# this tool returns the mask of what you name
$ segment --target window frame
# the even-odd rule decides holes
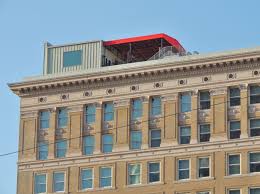
[[[107,154],[108,153],[112,153],[113,151],[114,143],[114,139],[113,134],[102,134],[102,154],[103,153]],[[108,135],[112,137],[112,141],[111,146],[112,144],[112,150],[108,152],[104,152],[104,149],[105,145],[111,145],[109,144],[104,144],[104,137],[103,139],[104,136],[108,136]]]
[[[133,150],[140,150],[142,147],[142,135],[143,135],[141,130],[130,130],[130,149]],[[132,138],[133,140],[132,136],[132,133],[137,133],[141,134],[141,141],[136,143],[140,143],[140,148],[133,148],[133,143]]]
[[[190,112],[191,110],[192,104],[191,100],[192,102],[191,96],[191,92],[183,92],[179,94],[179,112],[182,113]],[[190,102],[188,103],[183,103],[182,100],[182,96],[184,96],[185,95],[189,95],[190,97]],[[183,110],[183,104],[188,104],[189,105],[189,109],[188,107],[187,111]]]
[[[81,49],[77,49],[79,50],[64,51],[62,54],[62,67],[65,68],[71,68],[76,66],[80,66],[82,65],[83,57],[83,50]],[[75,52],[79,52],[80,56],[80,63],[78,64],[65,63],[66,59],[65,60],[66,56],[64,55],[71,53],[77,53]]]
[[[185,125],[183,126],[179,126],[179,144],[182,145],[189,145],[191,142],[191,125]],[[189,143],[181,143],[181,136],[182,138],[181,133],[181,128],[185,128],[183,127],[189,127],[190,128],[190,132],[189,139],[190,137]],[[183,137],[187,137],[189,136],[185,136]]]
[[[101,189],[108,188],[112,188],[113,186],[113,167],[111,166],[100,166],[99,169],[99,188],[103,188]],[[109,177],[102,177],[101,175],[101,169],[105,169],[103,168],[110,168],[111,172],[111,176]],[[104,178],[102,179],[106,178],[110,178],[111,180],[110,186],[101,187],[101,179]]]
[[[134,98],[132,99],[131,100],[131,120],[137,120],[141,118],[142,118],[143,114],[143,102],[142,98]],[[141,105],[141,107],[135,107],[134,102],[137,102],[135,101],[140,101]],[[133,116],[136,114],[140,116],[137,117]]]
[[[189,158],[181,158],[177,159],[177,180],[180,181],[190,180],[191,178],[191,159]],[[189,177],[184,179],[180,179],[180,171],[188,170],[186,169],[180,169],[179,166],[180,168],[179,162],[183,160],[185,160],[189,161],[189,168],[188,169],[189,173]]]
[[[211,98],[210,91],[208,90],[201,90],[203,91],[199,91],[199,110],[210,110],[211,108]],[[201,93],[208,93],[209,95],[209,99],[205,100],[202,100],[201,97]],[[205,102],[209,102],[209,108],[202,108],[202,103]]]
[[[161,115],[162,113],[162,101],[161,96],[152,96],[150,99],[150,117],[156,117]],[[154,100],[156,99],[159,99],[160,100],[160,104],[156,106],[154,106],[153,101]],[[160,113],[157,114],[153,113],[157,111],[153,111],[158,109]]]
[[[229,107],[237,107],[241,106],[241,89],[238,87],[229,87],[228,91],[229,103],[228,102]],[[238,89],[239,91],[239,96],[231,96],[231,90],[233,89]],[[239,97],[239,105],[231,105],[231,101],[234,99],[238,99]]]
[[[39,113],[39,130],[48,130],[50,127],[50,122],[51,112],[48,110],[40,110]],[[42,125],[43,120],[44,121],[48,121],[48,127],[47,128],[43,128],[41,127]],[[42,118],[42,115],[41,114],[45,112],[49,113],[48,114],[48,118]]]
[[[61,107],[57,109],[57,114],[56,118],[57,116],[56,120],[57,124],[57,128],[60,129],[67,128],[68,126],[68,120],[69,116],[68,115],[68,111],[67,107]],[[62,117],[60,117],[60,111],[61,111],[64,110],[66,111],[66,116]],[[61,127],[60,122],[61,119],[66,119],[66,125],[63,126],[63,124]]]
[[[83,191],[90,190],[94,189],[94,168],[92,167],[88,167],[84,168],[84,167],[80,169],[80,183],[79,181],[80,185],[80,190]],[[89,170],[91,170],[92,174],[91,178],[83,179],[82,177],[82,173],[83,175],[82,171],[87,170],[91,169]],[[83,188],[83,184],[82,184],[84,179],[85,180],[87,181],[91,179],[92,184],[91,188]]]
[[[152,184],[159,183],[162,181],[162,175],[161,170],[162,172],[161,167],[162,169],[161,164],[161,162],[159,161],[151,161],[153,162],[148,162],[147,169],[148,167],[148,172],[147,170],[148,174],[147,176],[148,178],[147,177],[148,184]],[[158,173],[157,171],[155,172],[150,172],[150,164],[159,164],[159,175],[159,180],[154,182],[150,182],[150,174],[152,173],[153,174]]]
[[[161,138],[162,140],[161,135],[161,129],[150,129],[149,132],[149,147],[152,148],[157,148],[161,147]],[[160,138],[156,138],[152,138],[152,132],[154,131],[160,131]],[[159,140],[160,139],[160,146],[152,146],[152,141],[155,140]]]
[[[127,166],[127,185],[141,185],[142,183],[142,164],[140,163],[128,163]],[[131,166],[132,165],[139,165],[140,170],[139,177],[139,183],[135,184],[130,184],[130,176],[133,175],[129,173],[129,166]],[[135,174],[132,176],[138,176],[138,173],[137,175]]]
[[[33,193],[36,194],[47,194],[47,188],[48,178],[47,173],[41,172],[43,173],[34,173],[34,178],[33,189]],[[38,176],[39,175],[45,175],[45,192],[43,192],[37,193],[36,190],[36,183],[35,185],[36,181],[36,176]]]
[[[201,143],[205,143],[210,142],[211,134],[211,125],[208,123],[202,123],[204,124],[199,124],[198,130],[199,128],[199,132],[198,137],[199,135],[198,139],[199,141],[197,142]],[[209,127],[209,132],[207,133],[201,133],[201,126],[205,126],[203,125],[208,125]],[[209,140],[207,141],[201,141],[201,135],[206,135],[209,134]]]
[[[251,128],[251,121],[254,120],[259,120],[260,122],[260,118],[250,118],[249,121],[249,133],[250,137],[260,137],[260,136],[252,136],[251,133],[252,135],[251,130],[254,129],[258,129],[259,128],[260,131],[260,125],[259,127],[255,128]]]
[[[106,103],[105,101],[102,105],[103,115],[102,113],[103,119],[102,118],[103,122],[110,122],[114,120],[115,114],[114,116],[115,112],[114,109],[114,105],[113,101],[107,101]],[[107,105],[111,104],[112,106],[112,111],[108,111],[106,107]],[[110,119],[107,119],[107,115],[110,115],[111,113],[112,117],[110,121]]]
[[[197,160],[197,178],[200,179],[206,179],[211,177],[211,157],[209,156],[200,156],[202,157],[198,157]],[[200,176],[200,169],[206,169],[206,167],[200,167],[200,162],[199,164],[200,159],[203,159],[206,158],[208,159],[208,166],[207,168],[209,172],[209,176],[201,177]]]
[[[250,85],[249,88],[249,103],[250,105],[255,104],[260,104],[260,103],[254,103],[250,102],[252,101],[251,97],[254,96],[259,96],[260,99],[260,93],[258,94],[254,94],[252,95],[251,91],[251,87],[258,86],[256,87],[260,87],[260,85]]]
[[[96,122],[96,105],[94,104],[87,104],[86,106],[85,104],[84,113],[84,122],[86,125],[90,125]],[[94,113],[89,114],[87,109],[89,108],[87,107],[93,107],[94,109]],[[94,121],[88,122],[88,119],[86,119],[90,116],[91,117],[92,115],[94,119],[92,120]]]
[[[46,160],[48,159],[49,151],[49,143],[46,141],[40,141],[42,142],[38,142],[37,145],[38,145],[37,150],[37,160]],[[42,155],[40,153],[44,151],[40,151],[42,150],[40,149],[44,147],[47,146],[47,152],[46,150],[47,154],[47,157],[44,159],[43,159],[39,156]],[[46,144],[44,146],[39,144],[43,144],[42,143]]]
[[[52,175],[53,177],[52,185],[52,189],[53,193],[64,193],[66,189],[65,186],[66,188],[66,183],[65,185],[66,179],[66,175],[65,171],[54,171]],[[55,173],[63,173],[63,190],[61,191],[55,191],[55,182],[56,184],[54,177]],[[60,183],[59,181],[58,183]]]
[[[256,153],[260,154],[260,151],[252,151],[254,152],[249,152],[248,155],[248,173],[253,174],[260,174],[260,170],[259,172],[251,172],[251,167],[250,154],[255,154],[253,153],[257,154]],[[259,163],[260,166],[260,159],[259,162],[253,162],[255,163]]]
[[[55,158],[65,158],[67,154],[68,148],[68,144],[67,139],[58,139],[60,140],[56,140],[55,145]],[[59,149],[58,147],[58,143],[62,143],[65,142],[66,144],[66,148],[62,149]],[[58,156],[58,150],[65,150],[65,155],[63,156]]]
[[[241,137],[241,120],[231,120],[229,121],[228,130],[229,128],[228,135],[230,140],[233,140],[234,139],[234,140],[242,138]],[[234,122],[239,122],[240,124],[240,126],[239,130],[235,129],[237,130],[233,130],[233,132],[236,131],[234,132],[240,131],[240,137],[239,138],[231,138],[231,123],[233,123]]]
[[[83,139],[83,154],[86,155],[93,155],[95,148],[95,136],[93,135],[86,135],[88,136],[84,136]],[[86,141],[88,137],[94,138],[93,139],[93,145],[92,146],[86,145]],[[87,150],[86,147],[92,147],[92,153],[91,154],[87,154],[86,151]]]
[[[230,194],[230,191],[239,191],[240,193],[238,194],[241,194],[241,188],[228,188],[227,190],[227,194]]]
[[[251,194],[251,189],[260,189],[260,187],[258,186],[253,187],[255,186],[251,187],[248,187],[248,190],[249,194]]]
[[[241,153],[228,153],[227,156],[227,164],[226,175],[229,176],[237,176],[241,175],[242,171],[241,173],[242,170],[242,166]],[[239,170],[239,174],[230,174],[230,161],[229,156],[236,156],[239,155]],[[238,164],[232,164],[232,166],[237,166]]]

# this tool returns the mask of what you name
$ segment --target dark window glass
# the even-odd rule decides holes
[[[210,158],[199,158],[199,178],[208,177],[210,176],[209,159]]]
[[[190,161],[187,159],[183,159],[185,160],[178,160],[178,179],[180,180],[185,179],[189,179],[190,177],[190,163],[189,165]]]
[[[238,88],[230,88],[229,92],[230,94],[230,106],[240,106],[240,89]]]
[[[260,86],[250,86],[250,104],[255,104],[260,103]]]
[[[151,133],[150,142],[151,140],[150,145],[152,147],[160,147],[161,141],[161,130],[151,130]]]
[[[160,163],[149,163],[149,183],[155,182],[159,182],[160,180]]]
[[[260,152],[258,153],[250,153],[250,171],[251,173],[256,172],[260,172]]]
[[[76,50],[78,51],[72,51],[64,52],[63,55],[63,67],[68,67],[77,65],[81,65],[82,63],[82,51],[80,50]]]
[[[209,142],[210,138],[210,124],[203,124],[205,125],[200,125],[200,142]]]
[[[180,127],[180,144],[188,144],[190,143],[191,135],[191,130],[190,126],[182,126],[184,127]]]
[[[228,158],[228,171],[229,175],[241,174],[240,173],[240,155],[238,154],[234,155],[229,155]]]
[[[210,109],[210,95],[209,91],[203,91],[201,92],[200,93],[200,108],[201,110]]]
[[[182,93],[180,96],[180,102],[181,112],[187,112],[191,111],[191,96],[190,92],[186,92],[188,93]]]
[[[256,136],[260,136],[260,119],[251,119],[250,122],[250,136],[252,137]]]
[[[240,126],[240,121],[230,121],[230,139],[235,139],[240,138],[241,133]]]

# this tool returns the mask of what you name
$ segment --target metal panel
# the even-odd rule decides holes
[[[87,69],[100,68],[101,66],[101,53],[102,41],[96,41],[92,42],[89,42],[71,45],[53,46],[49,45],[47,49],[48,49],[48,52],[46,52],[48,60],[45,63],[45,68],[44,74],[57,74],[65,72],[69,72],[85,70]],[[82,64],[80,65],[71,66],[67,67],[63,67],[63,53],[67,51],[76,51],[78,50],[82,50]]]

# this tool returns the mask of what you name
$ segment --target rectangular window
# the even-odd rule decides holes
[[[200,142],[209,142],[210,138],[210,124],[204,124],[199,126],[200,134]]]
[[[63,67],[69,67],[79,65],[83,64],[82,63],[82,50],[75,50],[77,51],[72,51],[64,52],[63,55]]]
[[[63,172],[54,172],[53,177],[53,192],[64,192],[65,190],[64,186],[65,184],[64,185],[65,173]]]
[[[178,160],[178,180],[180,180],[189,179],[190,177],[190,160],[188,159],[182,159]]]
[[[161,130],[155,129],[157,130],[152,129],[154,130],[150,130],[150,147],[160,147],[161,141]]]
[[[251,119],[250,122],[250,136],[252,137],[256,136],[260,136],[260,119]]]
[[[81,190],[92,189],[93,187],[93,169],[91,168],[87,169],[82,169],[81,172]]]
[[[108,153],[112,152],[113,146],[113,136],[110,134],[104,134],[106,135],[102,135],[102,147],[103,153]]]
[[[47,160],[48,158],[48,142],[39,142],[38,145],[38,159],[41,160]]]
[[[252,153],[248,154],[250,155],[250,173],[259,172],[260,172],[260,152],[256,153]]]
[[[240,154],[231,154],[233,155],[228,155],[228,175],[235,175],[240,174]]]
[[[50,113],[49,111],[41,111],[40,114],[40,129],[48,129],[49,127]]]
[[[56,146],[56,158],[62,158],[66,156],[67,148],[67,140],[57,140],[56,144],[55,148]]]
[[[85,111],[85,121],[87,124],[91,124],[95,122],[96,112],[96,106],[93,104],[89,105],[87,105]]]
[[[200,103],[200,110],[210,109],[211,104],[210,103],[210,92],[208,91],[202,91],[199,93]]]
[[[191,111],[191,93],[189,92],[185,93],[182,93],[180,96],[180,102],[181,112],[187,112]]]
[[[233,190],[228,190],[228,194],[240,194],[240,189],[231,189]]]
[[[229,97],[230,97],[229,101],[230,107],[236,106],[240,106],[240,89],[238,88],[230,88],[229,91]]]
[[[180,136],[180,140],[179,143],[182,144],[190,144],[191,134],[191,127],[189,126],[183,126],[179,128],[180,130],[180,134],[179,132]]]
[[[94,136],[85,136],[83,139],[84,150],[83,151],[84,155],[91,155],[93,154],[95,141]]]
[[[136,120],[138,118],[142,117],[142,100],[139,98],[135,99],[132,99],[132,105],[131,109],[132,107],[131,116],[132,120]]]
[[[140,131],[131,131],[130,134],[130,148],[133,149],[141,149],[142,141],[142,132]]]
[[[47,187],[46,182],[46,174],[36,174],[34,178],[34,193],[36,194],[40,194],[48,192],[45,190],[47,190],[46,185]]]
[[[141,165],[139,164],[128,164],[128,183],[129,185],[133,185],[140,184],[141,182],[141,175],[140,171]]]
[[[230,128],[229,135],[230,139],[236,139],[240,138],[241,133],[240,126],[240,121],[230,121],[230,125],[229,130]]]
[[[159,182],[160,180],[160,164],[159,162],[157,163],[148,163],[148,169],[149,183]]]
[[[250,188],[250,194],[260,194],[260,188]]]
[[[161,114],[161,97],[157,96],[156,97],[152,97],[151,100],[151,104],[150,115],[153,116],[151,117],[156,116]]]
[[[199,178],[209,177],[210,175],[210,165],[209,158],[207,157],[203,158],[199,158],[198,161],[198,168]]]
[[[68,115],[67,108],[62,108],[58,109],[58,128],[63,128],[67,126],[68,119]]]
[[[114,118],[114,106],[113,102],[107,102],[106,104],[105,102],[103,106],[104,110],[104,114],[103,112],[104,116],[103,114],[104,118],[104,121],[112,121]]]
[[[256,86],[250,86],[250,104],[255,104],[260,103],[260,86],[254,85]]]
[[[101,167],[100,170],[100,187],[103,188],[108,187],[112,187],[112,168],[110,167]]]

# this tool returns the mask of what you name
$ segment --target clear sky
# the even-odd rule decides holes
[[[210,52],[260,46],[260,27],[259,23],[260,15],[259,9],[260,5],[260,0],[210,0],[130,0],[15,0],[0,0],[0,68],[0,112],[0,154],[17,150],[19,121],[19,99],[7,88],[7,83],[18,81],[27,76],[42,74],[43,52],[43,44],[46,40],[53,44],[58,44],[99,39],[106,40],[158,33],[165,33],[174,37],[180,41],[186,50],[203,52]],[[14,194],[16,190],[16,168],[17,154],[0,158],[0,194]]]

